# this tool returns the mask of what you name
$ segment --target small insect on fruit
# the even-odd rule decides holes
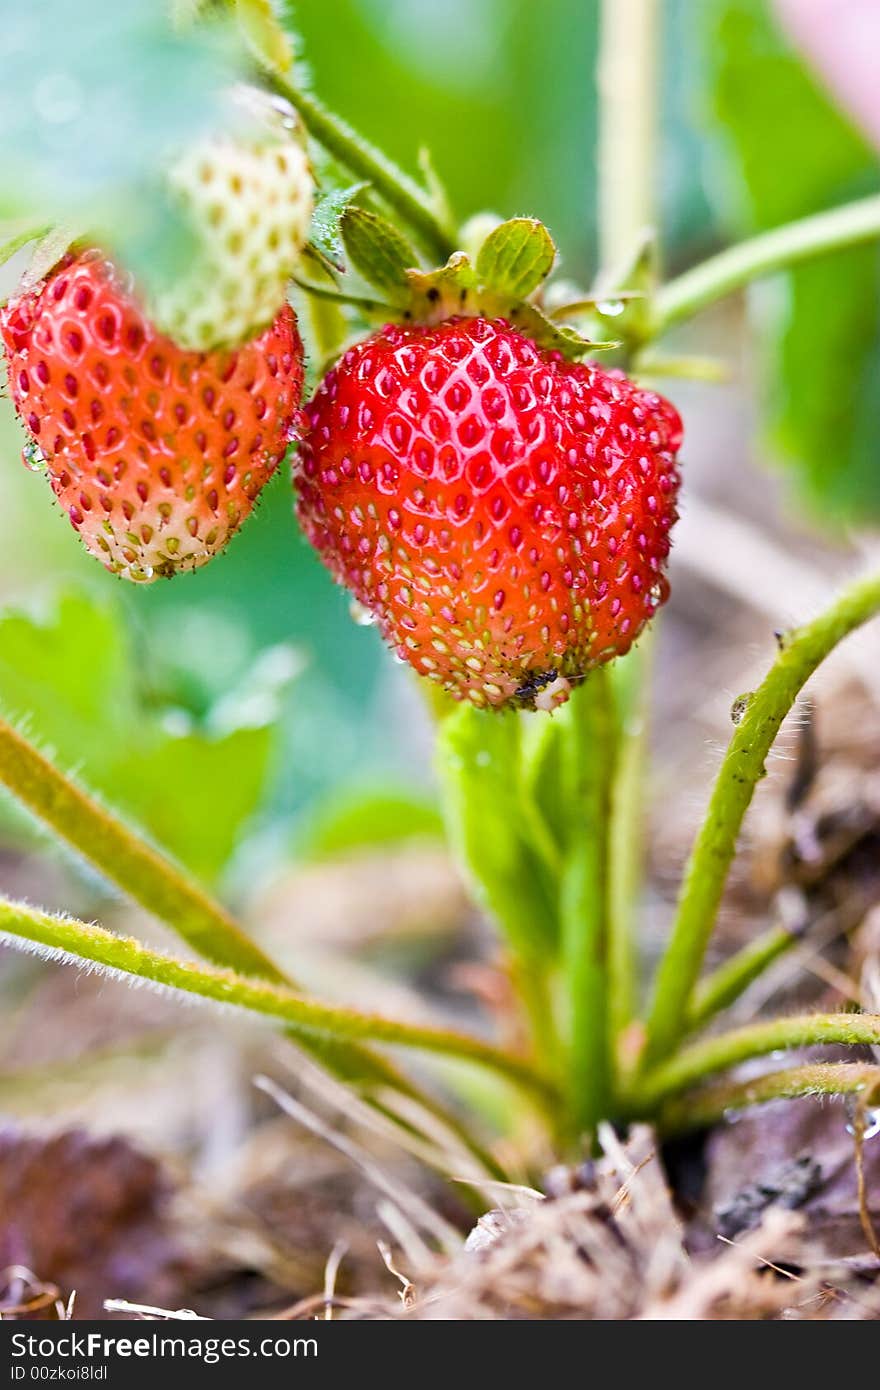
[[[572,683],[596,666],[626,652],[669,592],[664,572],[680,481],[675,459],[683,433],[676,409],[654,392],[641,389],[621,373],[566,360],[542,349],[500,319],[452,318],[432,327],[389,326],[347,352],[306,408],[307,426],[297,469],[298,512],[307,535],[335,576],[375,618],[386,638],[415,670],[479,706],[553,707],[567,699]]]
[[[301,397],[303,377],[302,348],[293,311],[286,305],[262,334],[236,350],[204,354],[184,351],[152,326],[119,272],[97,250],[67,256],[40,286],[10,300],[0,313],[11,395],[31,441],[26,451],[30,460],[42,460],[54,492],[86,546],[110,571],[141,582],[201,566],[223,548],[247,515],[286,452]]]

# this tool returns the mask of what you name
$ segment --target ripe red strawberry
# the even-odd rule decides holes
[[[567,698],[572,680],[627,649],[668,593],[664,572],[679,480],[674,458],[682,437],[680,417],[669,403],[615,371],[575,363],[540,349],[501,320],[451,319],[433,327],[388,327],[346,353],[307,407],[308,426],[297,471],[298,513],[309,538],[335,576],[375,616],[384,635],[416,670],[477,705],[553,706]]]
[[[251,510],[258,495],[284,455],[300,399],[303,378],[302,349],[293,312],[286,305],[262,335],[233,352],[197,353],[183,351],[148,321],[119,274],[97,251],[67,257],[39,287],[11,300],[0,312],[0,330],[6,350],[9,385],[16,407],[48,471],[51,486],[85,544],[111,571],[141,582],[200,566],[221,550]]]

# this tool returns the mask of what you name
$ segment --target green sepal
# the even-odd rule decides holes
[[[70,226],[63,224],[52,228],[37,242],[28,266],[21,278],[17,289],[17,293],[25,293],[32,289],[44,279],[64,256],[81,233]]]
[[[486,288],[511,299],[525,299],[541,285],[552,269],[556,259],[556,246],[547,228],[537,219],[521,217],[503,222],[489,233],[479,250],[476,261],[476,277]]]
[[[249,48],[260,63],[270,71],[284,74],[292,68],[294,56],[292,47],[274,12],[271,0],[234,0],[236,20]]]
[[[620,347],[620,342],[613,340],[596,341],[583,336],[570,326],[553,321],[533,304],[521,301],[508,306],[503,315],[518,329],[544,349],[558,351],[569,360],[577,360],[593,352],[610,350]]]
[[[408,293],[408,272],[419,263],[413,247],[392,224],[379,215],[358,206],[349,204],[343,209],[340,219],[340,231],[344,247],[352,265],[366,282],[397,299],[403,299]]]
[[[477,298],[478,284],[473,268],[468,257],[462,252],[455,252],[443,267],[429,272],[410,270],[407,275],[411,317],[421,322],[437,323],[457,313],[470,314],[478,312]]]
[[[341,219],[346,209],[353,200],[369,186],[364,181],[344,188],[331,190],[317,199],[312,218],[309,243],[336,271],[344,270],[342,236],[340,226]]]
[[[51,232],[51,227],[45,225],[36,227],[30,226],[13,234],[0,244],[0,266],[5,264],[20,250],[31,243],[45,238]]]

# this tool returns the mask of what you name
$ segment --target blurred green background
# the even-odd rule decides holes
[[[288,476],[275,478],[256,513],[224,556],[195,574],[137,589],[109,577],[85,554],[49,496],[45,480],[17,462],[22,439],[5,400],[0,428],[3,486],[0,513],[0,599],[42,614],[37,627],[8,619],[0,625],[0,705],[15,716],[28,714],[34,732],[208,877],[217,875],[247,828],[251,850],[238,866],[293,849],[317,815],[327,838],[328,804],[345,792],[340,821],[352,839],[376,833],[377,817],[391,836],[408,823],[406,788],[422,798],[430,772],[424,718],[407,675],[384,653],[376,633],[351,621],[347,601],[306,547],[292,519]],[[423,139],[462,219],[482,208],[537,215],[548,223],[562,251],[563,272],[588,285],[594,274],[597,2],[584,0],[297,0],[294,11],[311,80],[319,96],[414,173]],[[657,184],[665,265],[680,269],[733,234],[773,224],[879,187],[874,152],[780,33],[765,0],[669,0],[664,4],[661,155]],[[880,261],[873,249],[849,254],[763,288],[758,296],[767,451],[790,459],[805,508],[842,518],[880,510],[878,474]],[[368,800],[359,819],[350,806],[357,787],[393,789],[391,801]],[[195,787],[199,798],[188,813],[172,811]],[[71,601],[59,617],[58,594],[87,595]],[[204,823],[213,816],[222,822],[206,840]]]

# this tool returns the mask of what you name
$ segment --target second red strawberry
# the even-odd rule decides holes
[[[387,327],[346,353],[307,407],[308,427],[297,470],[298,512],[309,537],[334,575],[377,620],[384,636],[416,671],[478,706],[552,707],[566,699],[573,683],[593,667],[626,652],[669,591],[664,573],[679,481],[675,458],[682,436],[680,416],[664,398],[594,364],[571,363],[541,349],[501,320],[451,319],[433,327]]]

